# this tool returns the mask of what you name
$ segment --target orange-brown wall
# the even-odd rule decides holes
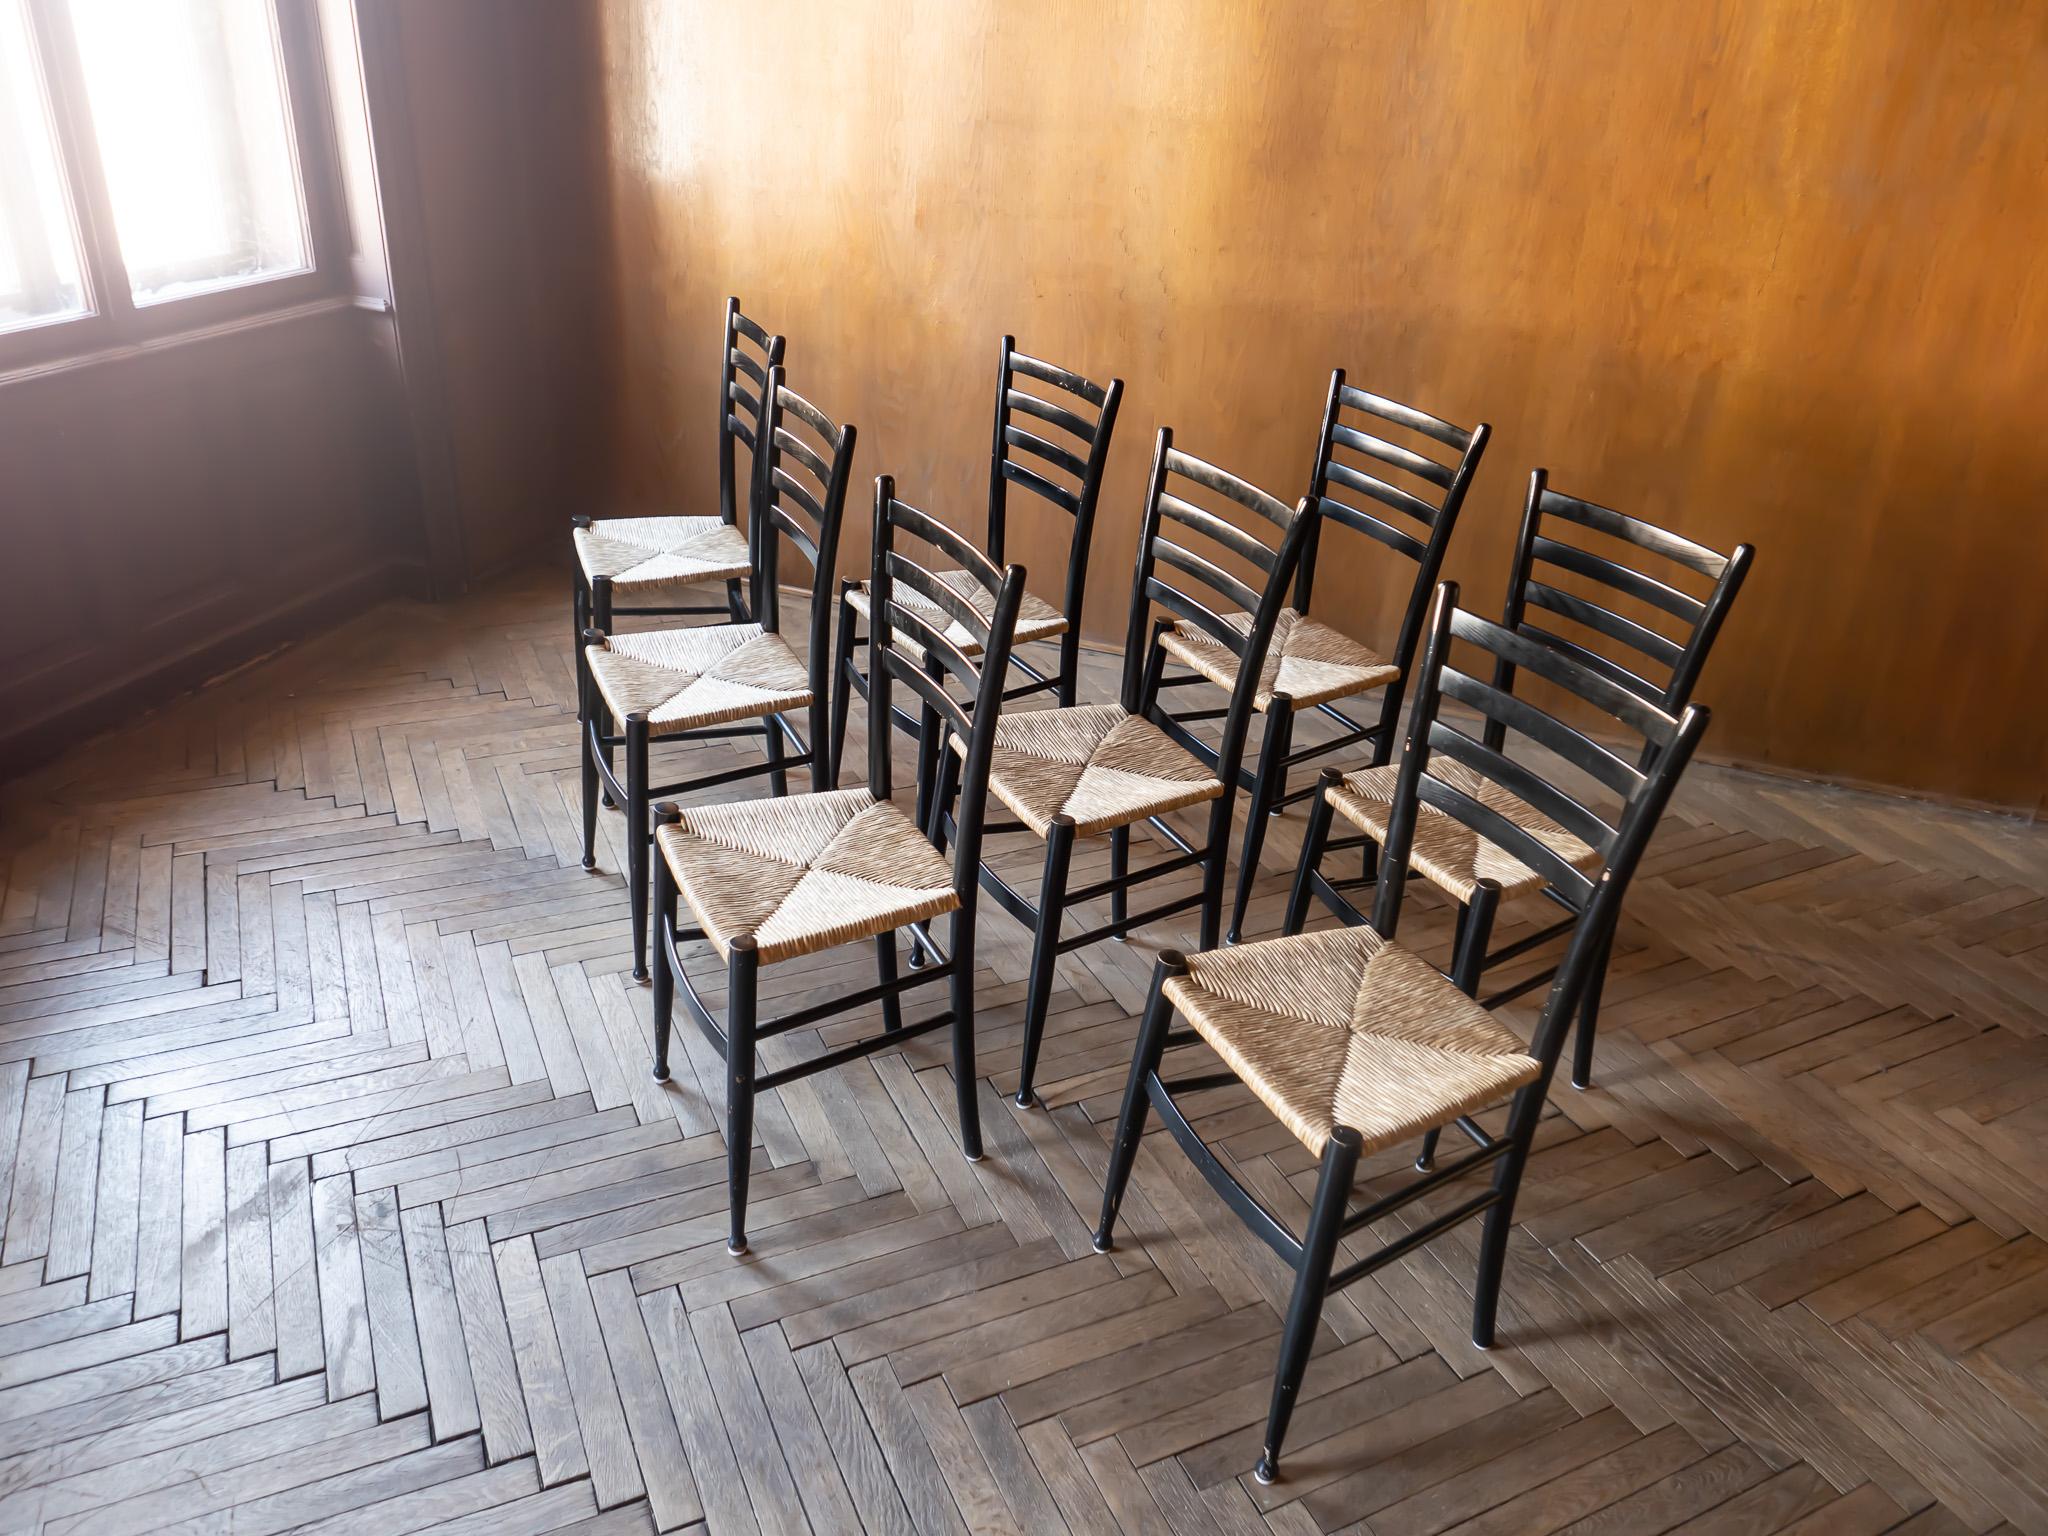
[[[996,337],[1129,386],[1091,574],[1090,634],[1119,635],[1140,485],[1154,429],[1290,498],[1300,495],[1328,369],[1466,424],[1484,418],[1497,430],[1450,561],[1475,603],[1496,606],[1528,468],[1547,464],[1557,487],[1654,518],[1722,548],[1750,539],[1761,558],[1705,681],[1717,755],[2039,810],[2048,773],[2048,438],[2042,404],[2048,383],[2048,32],[2033,5],[1820,0],[1686,4],[1493,0],[1489,4],[871,0],[853,6],[597,0],[613,201],[615,370],[609,395],[618,499],[710,495],[718,307],[730,291],[789,339],[792,383],[862,430],[860,479],[887,469],[908,498],[978,527]],[[1387,640],[1400,587],[1389,562],[1333,564],[1317,600]],[[1017,542],[1041,592],[1056,595],[1064,534]]]

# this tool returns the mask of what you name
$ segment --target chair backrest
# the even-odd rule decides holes
[[[1234,789],[1265,658],[1312,521],[1305,502],[1296,508],[1220,468],[1173,448],[1171,428],[1160,428],[1148,485],[1135,567],[1121,697],[1123,708],[1137,714],[1143,706],[1148,668],[1158,665],[1159,636],[1178,622],[1234,652],[1239,664],[1218,747],[1218,772],[1228,796]],[[1194,497],[1247,513],[1278,531],[1273,545]],[[1249,568],[1250,580],[1231,572],[1219,559]],[[1204,587],[1214,597],[1206,601],[1195,589]]]
[[[1013,336],[1001,338],[991,465],[986,552],[999,567],[1005,560],[1008,491],[1012,484],[1045,500],[1074,518],[1063,607],[1078,637],[1085,587],[1089,542],[1123,388],[1120,378],[1099,386],[1082,375],[1017,351]]]
[[[1544,879],[1550,894],[1579,916],[1534,1037],[1531,1052],[1551,1067],[1606,940],[1618,921],[1621,899],[1678,781],[1708,724],[1708,711],[1689,705],[1678,716],[1539,641],[1459,608],[1457,584],[1446,582],[1437,589],[1416,681],[1370,921],[1391,939],[1399,921],[1419,807],[1427,805],[1499,847]],[[1532,673],[1605,716],[1615,733],[1641,749],[1615,751],[1538,706],[1452,663],[1453,641]],[[1441,703],[1448,697],[1580,770],[1606,792],[1577,798],[1520,757],[1511,758],[1441,717]],[[1533,809],[1594,856],[1577,860],[1563,838],[1547,839],[1500,809],[1504,799]]]
[[[746,480],[750,509],[758,472],[757,461],[767,403],[768,370],[783,363],[786,338],[772,334],[741,312],[738,297],[730,297],[725,308],[721,352],[718,448],[719,516],[728,526],[737,523],[740,481],[737,474],[735,443],[743,443],[750,453],[750,468]]]
[[[869,785],[879,799],[892,794],[893,688],[901,683],[936,713],[941,733],[952,732],[964,744],[954,857],[955,888],[971,912],[979,885],[979,864],[995,730],[1003,704],[1003,688],[1023,593],[1024,572],[1016,564],[1000,568],[965,538],[926,513],[896,499],[892,476],[877,478],[870,582]],[[944,569],[966,571],[974,591],[958,591],[901,547],[906,536],[938,551]],[[956,623],[977,647],[973,655],[946,634]],[[948,684],[958,687],[965,700],[957,699]]]
[[[1641,698],[1674,713],[1688,703],[1704,663],[1752,563],[1754,547],[1743,543],[1727,556],[1646,521],[1550,490],[1545,469],[1532,472],[1503,611],[1503,624],[1556,650]],[[1495,686],[1507,692],[1514,688],[1515,664],[1504,660],[1495,674]],[[1567,590],[1554,583],[1573,577],[1580,590]],[[1570,626],[1563,634],[1551,627],[1560,618]],[[1622,613],[1618,604],[1632,606],[1640,618]],[[1684,589],[1705,586],[1702,596]]]
[[[1431,597],[1472,480],[1491,435],[1488,423],[1464,429],[1413,407],[1350,386],[1341,367],[1332,373],[1310,481],[1309,502],[1316,515],[1302,558],[1293,606],[1308,613],[1324,524],[1330,521],[1368,536],[1414,562],[1416,569],[1390,659],[1404,674],[1384,692],[1384,719],[1395,719]],[[1392,428],[1409,435],[1423,446],[1411,448],[1380,434]]]
[[[778,364],[769,369],[764,393],[768,402],[752,511],[753,610],[765,630],[778,631],[780,615],[781,545],[786,538],[811,564],[808,658],[813,690],[822,698],[830,688],[831,590],[857,433],[853,425],[838,426],[784,383],[784,369]]]

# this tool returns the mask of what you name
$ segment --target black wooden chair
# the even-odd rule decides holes
[[[1017,1104],[1030,1105],[1057,956],[1198,906],[1204,946],[1216,943],[1238,768],[1263,661],[1309,525],[1305,514],[1236,477],[1173,448],[1170,428],[1159,431],[1137,552],[1120,702],[1011,712],[997,731],[990,789],[1020,820],[986,828],[989,833],[1031,832],[1046,841],[1043,879],[1034,904],[983,861],[980,881],[990,897],[1034,933]],[[1159,635],[1182,625],[1230,651],[1241,670],[1221,731],[1217,773],[1169,738],[1151,717],[1164,658]],[[1111,876],[1083,889],[1068,889],[1076,839],[1106,833],[1110,836]],[[1195,868],[1202,870],[1202,889],[1135,915],[1127,910],[1130,889]],[[1146,822],[1176,853],[1135,872],[1129,869],[1131,830]],[[1061,937],[1067,908],[1105,896],[1110,900],[1110,924]],[[958,748],[945,756],[933,812],[935,837],[943,844],[958,766]],[[1281,531],[1275,548],[1189,497],[1204,496]],[[1205,803],[1210,805],[1206,838],[1194,845],[1164,819],[1170,813]],[[1185,577],[1223,598],[1220,611],[1190,592]],[[1254,587],[1216,563],[1220,560],[1246,568],[1261,585]]]
[[[725,1061],[731,1218],[730,1253],[743,1253],[754,1099],[762,1091],[950,1026],[961,1145],[970,1161],[981,1157],[973,1024],[978,832],[1014,631],[1023,595],[1023,573],[1014,565],[999,571],[961,537],[896,499],[887,476],[877,482],[870,612],[879,644],[870,680],[869,783],[863,787],[702,808],[659,807],[657,882],[658,961],[654,999],[656,1081],[667,1081],[672,1006],[678,989],[701,1030]],[[961,809],[969,827],[949,862],[892,802],[890,695],[899,682],[926,702],[966,746]],[[872,936],[876,942],[880,982],[768,1021],[756,1015],[761,967]],[[883,1031],[768,1073],[758,1071],[757,1044],[880,1002]],[[720,1025],[687,978],[678,946],[707,940],[726,963],[727,1017]],[[896,548],[899,531],[933,545],[976,584],[973,599]],[[901,1014],[903,995],[944,980],[951,985],[948,1010],[906,1027]],[[928,963],[909,978],[897,977],[897,932],[905,929]],[[964,708],[928,674],[915,652],[969,695]],[[931,918],[951,914],[951,947],[942,949],[928,933]],[[946,636],[955,623],[971,634],[974,654]],[[694,926],[678,926],[678,898],[688,905]],[[899,634],[915,648],[892,645]]]
[[[1027,592],[1017,627],[1016,645],[1058,639],[1058,663],[1049,675],[1013,652],[1012,663],[1026,680],[1006,689],[1011,701],[1051,691],[1062,707],[1077,702],[1080,628],[1093,523],[1123,388],[1119,378],[1099,386],[1081,375],[1017,351],[1013,336],[1001,337],[984,552],[997,565],[1004,563],[1011,485],[1029,491],[1072,519],[1062,607],[1058,610]],[[867,581],[848,580],[842,584],[834,667],[832,710],[832,764],[836,782],[852,693],[866,694],[868,683],[857,659],[859,624],[869,622],[871,595]],[[898,711],[895,723],[916,735],[921,747],[918,776],[920,825],[924,825],[936,769],[939,732],[931,728],[927,712]],[[973,601],[977,586],[961,571],[940,571],[940,579]],[[948,634],[957,646],[968,636],[957,625]],[[938,610],[926,605],[925,617],[936,618]]]
[[[655,799],[767,774],[774,794],[786,794],[788,769],[809,765],[814,790],[829,787],[825,749],[831,589],[856,434],[854,426],[838,426],[784,384],[779,364],[769,369],[751,523],[753,607],[760,620],[609,635],[594,627],[584,635],[585,684],[578,704],[582,753],[583,866],[592,869],[600,785],[626,810],[628,879],[634,924],[634,976],[647,980],[649,810]],[[650,783],[653,742],[701,742],[755,735],[763,737],[764,761],[657,787]],[[800,657],[781,632],[779,584],[782,541],[790,541],[812,566],[807,657]],[[787,717],[798,710],[808,713],[808,731],[800,735]],[[614,751],[626,753],[624,782],[616,776]],[[796,754],[784,753],[785,736]]]
[[[584,686],[583,635],[587,627],[609,631],[619,616],[721,616],[736,624],[750,618],[744,584],[751,573],[748,532],[737,527],[742,485],[752,486],[752,465],[765,412],[768,370],[784,362],[785,338],[768,332],[741,312],[736,296],[726,304],[721,349],[718,430],[718,510],[716,515],[663,515],[594,520],[584,515],[573,519],[572,535],[578,562],[574,591],[574,630],[579,694]],[[723,605],[698,604],[684,588],[702,582],[724,582],[727,598]],[[736,445],[745,445],[751,458],[748,478],[742,483],[736,463]],[[622,595],[633,605],[619,607]]]
[[[1371,923],[1159,960],[1143,1017],[1109,1164],[1096,1249],[1107,1250],[1150,1107],[1229,1207],[1294,1270],[1258,1480],[1272,1483],[1326,1296],[1483,1213],[1472,1334],[1481,1349],[1493,1345],[1502,1272],[1520,1179],[1566,1032],[1598,968],[1641,854],[1708,721],[1702,708],[1675,717],[1560,652],[1456,608],[1456,587],[1440,587],[1419,669]],[[1454,982],[1396,941],[1411,853],[1427,817],[1498,842],[1535,872],[1574,915],[1570,944],[1527,1045]],[[1302,1236],[1245,1188],[1201,1139],[1175,1098],[1243,1082],[1321,1162]],[[1450,664],[1452,640],[1529,672],[1604,713],[1648,755],[1609,751],[1552,715]],[[1446,696],[1552,751],[1613,791],[1618,809],[1608,821],[1542,776],[1440,718]],[[1361,1156],[1455,1124],[1474,1150],[1394,1189],[1369,1185],[1362,1209],[1349,1208]],[[1593,857],[1574,861],[1499,814],[1495,796],[1523,798],[1573,831]],[[1160,1075],[1164,1051],[1205,1044],[1225,1068],[1170,1080]],[[1376,1232],[1382,1245],[1339,1266],[1339,1244],[1414,1206],[1421,1211]],[[1497,1134],[1474,1117],[1505,1099],[1512,1101]],[[1468,1194],[1451,1186],[1491,1167],[1491,1184]],[[1479,887],[1474,914],[1499,898],[1490,880]],[[1468,924],[1459,963],[1477,953]],[[1176,1012],[1193,1028],[1170,1028]]]
[[[1726,556],[1641,520],[1552,491],[1541,469],[1532,474],[1502,617],[1506,626],[1561,653],[1669,714],[1683,709],[1751,564],[1754,550],[1745,543]],[[1338,776],[1325,774],[1307,831],[1284,923],[1288,935],[1302,931],[1311,890],[1349,923],[1363,920],[1342,892],[1370,883],[1370,877],[1332,881],[1319,868],[1329,852],[1358,848],[1370,866],[1385,835],[1397,769],[1374,766]],[[1482,958],[1471,979],[1474,993],[1483,970],[1519,959],[1572,929],[1570,916],[1487,954],[1492,915],[1471,919],[1473,891],[1481,880],[1493,880],[1507,899],[1543,886],[1535,873],[1486,836],[1470,837],[1426,820],[1415,839],[1414,869],[1459,904]],[[1575,1087],[1589,1086],[1605,955],[1587,987],[1571,1077]],[[1499,814],[1550,846],[1583,856],[1567,830],[1518,803],[1502,803]],[[1540,968],[1485,1000],[1490,1007],[1544,985],[1553,972]],[[1517,668],[1510,659],[1499,663],[1492,683],[1503,693],[1514,691]],[[1361,835],[1330,841],[1331,810],[1358,829]],[[1489,721],[1487,746],[1500,750],[1507,726]],[[1682,589],[1681,582],[1706,588],[1699,596]]]
[[[1371,764],[1385,764],[1392,752],[1403,695],[1403,680],[1412,663],[1423,620],[1462,506],[1491,432],[1484,422],[1468,431],[1406,405],[1351,387],[1340,368],[1332,373],[1310,481],[1309,504],[1316,515],[1307,535],[1292,601],[1280,614],[1254,705],[1266,718],[1255,768],[1242,774],[1250,798],[1227,941],[1238,942],[1256,878],[1269,817],[1317,792],[1313,784],[1290,792],[1287,777],[1294,766],[1364,745]],[[1414,562],[1415,569],[1390,656],[1385,656],[1308,615],[1327,523],[1359,532]],[[1184,626],[1162,638],[1169,657],[1193,670],[1162,681],[1166,689],[1208,682],[1229,690],[1237,681],[1234,658],[1202,633]],[[1213,750],[1188,727],[1223,714],[1212,709],[1178,714],[1168,728],[1175,738],[1214,763]],[[1297,746],[1294,731],[1300,714],[1315,709],[1337,725],[1338,734]],[[1448,462],[1377,435],[1392,427],[1450,454]],[[1369,693],[1378,699],[1369,721],[1343,702]]]

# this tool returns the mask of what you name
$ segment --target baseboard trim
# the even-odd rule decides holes
[[[62,705],[24,721],[11,722],[0,734],[0,775],[11,777],[50,759],[87,738],[153,710],[275,650],[339,625],[371,604],[398,596],[425,596],[426,570],[415,562],[391,562],[364,568],[286,601],[226,631],[206,637],[154,663],[123,674]]]

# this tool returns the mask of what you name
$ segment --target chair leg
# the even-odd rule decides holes
[[[1333,1131],[1323,1151],[1319,1176],[1284,1327],[1262,1457],[1253,1472],[1261,1484],[1272,1484],[1277,1477],[1280,1451],[1312,1349],[1362,1145],[1356,1130],[1341,1126]]]
[[[1054,818],[1049,828],[1027,992],[1027,1006],[1019,1087],[1014,1101],[1022,1108],[1034,1102],[1033,1084],[1051,992],[1075,834],[1075,822],[1063,815]]]
[[[1233,945],[1240,941],[1243,921],[1257,875],[1268,820],[1285,789],[1286,763],[1293,711],[1288,701],[1276,695],[1269,705],[1249,806],[1240,859],[1239,875],[1226,941]]]
[[[613,607],[613,590],[611,580],[601,577],[592,583],[591,608],[591,627],[609,636],[614,622]],[[600,748],[606,768],[615,775],[617,766],[612,746],[605,745]],[[617,808],[608,784],[601,790],[601,802],[606,809]],[[583,663],[587,671],[587,654]]]
[[[849,711],[851,670],[854,664],[855,627],[859,616],[846,600],[847,592],[853,588],[850,582],[842,586],[836,627],[830,712],[829,769],[832,785],[838,788],[843,765],[843,752]]]
[[[876,936],[878,981],[885,986],[898,980],[896,937],[894,931]],[[882,1004],[885,1032],[892,1033],[900,1032],[903,1022],[900,996],[892,994],[884,997]],[[917,950],[913,942],[913,956]]]
[[[626,723],[627,772],[626,845],[628,852],[628,877],[634,938],[633,976],[636,981],[649,981],[648,958],[649,926],[649,855],[651,848],[649,789],[649,721],[644,711],[629,716]]]
[[[765,720],[764,755],[767,763],[772,795],[777,798],[786,797],[788,793],[783,734],[779,716],[770,715]]]
[[[1326,792],[1342,778],[1335,769],[1327,769],[1320,775],[1317,791],[1312,797],[1300,855],[1283,922],[1283,933],[1288,936],[1298,935],[1304,930],[1309,902],[1327,842],[1333,814]]]
[[[666,1083],[670,1077],[669,1058],[675,979],[667,936],[674,932],[678,901],[677,887],[666,860],[657,855],[654,859],[655,918],[660,936],[655,945],[652,1004],[655,1035],[653,1078],[656,1083]]]
[[[949,840],[946,829],[946,820],[953,812],[958,795],[962,764],[959,754],[949,751],[941,754],[936,791],[925,828],[927,837],[942,855],[947,851]]]
[[[741,934],[730,945],[728,964],[727,1048],[727,1106],[726,1129],[728,1168],[730,1229],[727,1252],[735,1257],[748,1251],[745,1221],[750,1170],[754,1101],[754,1071],[758,957],[753,937]]]
[[[1508,1133],[1513,1145],[1496,1165],[1494,1188],[1500,1199],[1486,1214],[1482,1231],[1476,1278],[1472,1340],[1477,1348],[1490,1349],[1495,1341],[1498,1304],[1506,1253],[1520,1181],[1543,1104],[1543,1084],[1525,1086],[1518,1094],[1511,1109]]]
[[[726,582],[729,619],[734,623],[743,623],[749,620],[748,607],[743,595],[742,582],[736,578],[728,578]]]
[[[1096,1253],[1109,1252],[1114,1245],[1114,1229],[1150,1109],[1147,1079],[1158,1069],[1173,1011],[1162,990],[1167,977],[1184,972],[1186,964],[1176,952],[1163,953],[1156,967],[1134,1050],[1133,1059],[1106,1172],[1101,1216],[1092,1241]]]
[[[1113,881],[1122,881],[1128,875],[1131,838],[1131,828],[1125,824],[1110,831],[1111,877]],[[1119,884],[1113,887],[1110,896],[1110,910],[1112,923],[1116,925],[1115,937],[1120,943],[1128,939],[1124,925],[1128,913],[1128,890]]]
[[[1228,808],[1232,798],[1227,790],[1224,796],[1213,802],[1204,865],[1204,891],[1200,917],[1200,950],[1206,952],[1219,947],[1230,822]]]
[[[595,841],[598,806],[599,777],[596,762],[597,748],[592,738],[597,728],[597,707],[593,699],[594,689],[586,673],[579,676],[577,735],[579,755],[581,797],[580,801],[582,840],[581,867],[587,871],[596,868]],[[579,638],[578,657],[582,656]]]
[[[579,700],[583,697],[589,682],[583,635],[591,623],[590,593],[587,581],[579,569],[574,581],[572,602],[574,625],[572,637],[571,656]]]
[[[1454,949],[1450,978],[1454,985],[1469,996],[1476,997],[1501,895],[1498,883],[1481,879],[1468,903],[1460,908],[1456,922]],[[1441,1132],[1440,1125],[1425,1133],[1421,1152],[1415,1164],[1418,1171],[1428,1172],[1432,1167]]]
[[[1612,940],[1610,935],[1592,964],[1581,1006],[1575,1041],[1571,1080],[1574,1087],[1582,1090],[1591,1086],[1597,1020],[1605,978],[1611,954]]]
[[[956,912],[951,927],[953,969],[949,984],[952,1019],[953,1072],[962,1151],[968,1162],[980,1162],[983,1152],[979,1115],[974,1016],[974,923],[971,911]]]
[[[930,830],[938,814],[938,796],[944,752],[940,717],[931,706],[925,705],[921,710],[917,749],[913,815],[916,826]],[[926,961],[923,952],[914,945],[907,960],[912,969],[921,969]]]

